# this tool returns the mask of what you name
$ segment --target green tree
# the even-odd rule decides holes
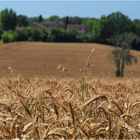
[[[2,34],[2,32],[3,34],[2,29],[0,29],[0,39],[1,41]]]
[[[70,21],[71,19],[71,24],[81,24],[82,22],[81,18],[77,16],[73,16],[75,17],[71,17],[71,18]]]
[[[124,76],[124,69],[126,65],[130,65],[134,62],[138,62],[137,61],[136,57],[131,54],[130,52],[131,44],[133,40],[133,35],[130,33],[123,33],[125,34],[117,35],[116,36],[111,38],[110,41],[111,43],[115,45],[115,48],[112,50],[111,55],[111,59],[113,63],[114,63],[116,67],[116,71],[115,73],[117,77],[121,77]]]
[[[38,20],[38,22],[42,22],[44,20],[42,15],[39,15]]]
[[[39,28],[33,28],[32,31],[32,36],[31,37],[33,41],[47,41],[47,34],[43,29]]]
[[[34,24],[34,23],[38,22],[38,17],[28,17],[28,20],[29,26],[33,26]]]
[[[139,36],[140,34],[140,20],[139,19],[135,19],[133,22],[134,26],[135,26],[136,32]]]
[[[59,16],[53,15],[54,16],[50,16],[48,19],[48,21],[59,22],[61,21],[61,18]]]
[[[62,19],[64,23],[65,29],[67,29],[67,25],[70,24],[70,20],[68,16],[67,16]]]
[[[63,20],[64,24],[81,24],[82,22],[82,18],[81,18],[77,16],[72,17],[68,16],[67,16],[63,18],[62,17],[62,22]]]
[[[108,41],[108,37],[109,38],[114,35],[121,34],[125,32],[134,32],[134,26],[132,21],[125,15],[119,12],[115,12],[117,13],[113,13],[107,16],[102,16],[100,20],[100,32],[98,38],[99,42],[104,43],[109,43]]]
[[[32,29],[28,27],[29,28],[25,27],[18,27],[20,28],[16,28],[17,37],[17,41],[29,41],[31,39],[32,33]]]
[[[17,34],[13,31],[8,31],[2,34],[2,39],[3,43],[8,43],[16,41],[17,37]]]
[[[50,30],[49,35],[49,41],[54,42],[61,42],[65,37],[65,30],[58,28],[54,28]]]
[[[17,26],[22,27],[24,26],[25,27],[29,25],[28,20],[28,18],[27,17],[23,15],[19,15],[18,17],[17,15]]]
[[[85,26],[87,31],[90,32],[92,32],[93,31],[94,19],[90,18],[83,18],[82,21],[83,22]]]
[[[54,28],[50,30],[49,35],[49,41],[54,42],[72,42],[77,41],[76,34],[76,32],[75,31],[71,31],[69,32],[63,29],[59,28]]]
[[[2,11],[1,10],[0,17],[0,26],[3,31],[12,30],[14,30],[17,24],[17,17],[15,12],[11,9],[10,10],[6,9]]]

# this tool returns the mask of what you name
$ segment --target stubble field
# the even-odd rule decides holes
[[[90,60],[92,65],[91,69],[92,73],[93,76],[106,77],[114,77],[114,74],[115,68],[112,64],[109,58],[109,55],[112,49],[111,47],[105,45],[95,44],[90,44],[84,43],[86,44],[76,43],[41,43],[33,42],[35,43],[27,42],[23,42],[21,43],[14,43],[2,45],[0,47],[0,76],[9,76],[11,75],[10,71],[8,67],[9,67],[15,70],[19,74],[31,76],[35,75],[36,76],[44,76],[67,77],[77,77],[81,76],[80,69],[84,67],[85,64],[92,49],[94,48],[95,50],[92,55],[91,60]],[[127,67],[126,70],[126,76],[129,77],[140,77],[140,68],[139,61],[136,65],[135,63],[132,67]],[[135,51],[131,52],[140,60],[140,53]],[[62,66],[58,69],[59,64],[60,65]]]

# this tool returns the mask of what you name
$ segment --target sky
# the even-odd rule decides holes
[[[39,16],[40,14],[47,18],[48,17],[53,15],[57,15],[61,17],[66,16],[72,16],[89,17],[93,17],[98,18],[102,16],[103,15],[107,15],[113,12],[119,11],[125,14],[131,18],[132,19],[140,19],[140,1],[123,1],[117,0],[119,1],[111,0],[107,1],[103,0],[93,1],[92,0],[88,1],[83,1],[85,0],[79,1],[81,0],[73,1],[75,0],[68,1],[64,0],[62,1],[58,0],[54,1],[55,0],[49,1],[44,1],[46,0],[40,1],[36,1],[38,0],[33,1],[25,0],[16,0],[18,1],[10,0],[0,0],[0,11],[6,8],[11,8],[19,14],[22,14],[30,17]]]

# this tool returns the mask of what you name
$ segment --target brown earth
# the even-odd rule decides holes
[[[93,76],[106,77],[113,77],[114,75],[115,66],[113,65],[109,59],[109,53],[111,52],[112,48],[113,47],[98,44],[94,44],[68,43],[49,43],[29,42],[24,42],[20,43],[15,43],[5,44],[0,46],[0,76],[9,76],[13,75],[18,74],[33,76],[33,75],[44,76],[67,76],[71,77],[80,76],[80,69],[83,68],[92,49],[95,48],[95,50],[91,58],[92,68],[92,72]],[[136,77],[140,77],[140,68],[139,61],[138,63],[131,66],[126,67],[126,76],[129,77],[133,76]],[[140,52],[135,51],[131,52],[140,60]],[[15,69],[14,74],[13,74],[11,69]],[[62,66],[58,69],[56,68],[60,65]]]

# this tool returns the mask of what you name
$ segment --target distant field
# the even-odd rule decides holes
[[[98,76],[102,77],[107,76],[114,76],[114,72],[115,68],[111,63],[108,56],[111,51],[112,47],[98,44],[94,44],[68,43],[39,43],[33,42],[35,43],[27,42],[23,42],[21,43],[17,43],[5,44],[0,46],[0,75],[3,76],[10,76],[11,74],[9,69],[7,68],[9,67],[17,71],[18,74],[27,75],[56,76],[69,76],[67,77],[76,76],[80,76],[80,69],[83,68],[87,60],[89,54],[94,47],[95,51],[92,56],[91,61],[93,65],[92,72],[93,76]],[[126,76],[140,76],[140,67],[139,63],[137,63],[132,66],[127,68],[126,71]],[[140,59],[140,52],[133,51],[134,55],[136,55],[139,61]],[[58,65],[62,66],[58,69],[57,70]],[[63,69],[64,71],[61,70]]]

